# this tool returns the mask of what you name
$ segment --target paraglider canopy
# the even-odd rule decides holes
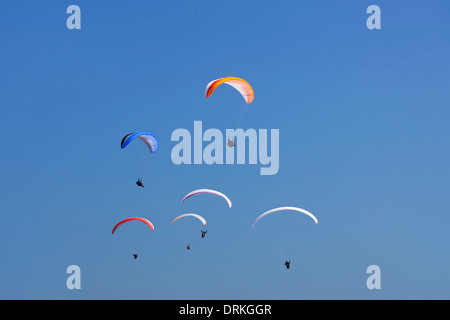
[[[128,218],[124,220],[123,220],[116,224],[112,231],[112,235],[117,229],[117,228],[126,223],[132,221],[139,221],[145,223],[153,232],[154,228],[154,227],[152,223],[148,220],[144,218],[138,217],[131,217],[133,218]]]
[[[121,142],[121,147],[122,149],[126,147],[129,144],[136,138],[140,138],[148,147],[151,153],[155,153],[158,149],[158,142],[156,138],[151,134],[147,132],[134,132],[136,133],[131,133],[124,136]]]
[[[300,208],[294,207],[280,207],[268,211],[260,215],[254,222],[252,226],[252,230],[253,229],[255,225],[259,220],[268,215],[275,212],[284,211],[295,211],[303,213],[309,216],[318,224],[318,221],[316,217],[311,213],[306,210]]]
[[[227,202],[230,208],[232,208],[232,203],[230,199],[224,194],[218,191],[209,189],[199,189],[188,193],[182,200],[181,203],[182,203],[187,199],[193,196],[200,194],[211,194],[219,196],[225,199]]]
[[[206,87],[205,92],[205,97],[210,97],[217,87],[224,83],[228,84],[238,90],[245,100],[248,105],[253,101],[254,97],[254,92],[250,84],[245,80],[240,78],[234,77],[225,77],[211,81]]]
[[[198,219],[202,222],[203,225],[206,225],[206,220],[201,216],[197,214],[191,213],[186,213],[188,214],[183,214],[176,217],[171,223],[172,224],[176,221],[182,218],[190,216],[194,217]]]

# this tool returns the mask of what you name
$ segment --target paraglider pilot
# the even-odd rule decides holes
[[[187,250],[190,250],[190,244],[187,244]]]
[[[285,261],[285,265],[287,269],[290,269],[290,261]]]
[[[144,185],[141,179],[139,178],[136,183],[139,187],[144,187]]]
[[[201,237],[204,238],[205,238],[205,236],[207,232],[207,230],[203,231],[204,230],[201,230],[202,234]]]
[[[227,145],[231,148],[236,146],[235,141],[230,138],[228,138],[228,140]]]
[[[137,259],[138,258],[138,254],[134,253],[133,255],[134,259]]]

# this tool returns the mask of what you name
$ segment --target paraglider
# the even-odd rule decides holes
[[[285,261],[285,265],[287,269],[290,269],[290,261]]]
[[[176,221],[182,218],[190,216],[194,217],[198,219],[202,222],[203,225],[206,225],[206,220],[201,216],[197,214],[191,213],[186,213],[188,214],[184,214],[180,215],[173,219],[174,220],[170,223],[172,224]]]
[[[209,189],[199,189],[188,193],[182,200],[181,203],[182,203],[187,199],[193,196],[200,194],[211,194],[219,196],[225,199],[227,202],[229,206],[229,208],[232,208],[232,203],[230,199],[224,194],[218,191]]]
[[[253,101],[254,97],[254,92],[250,84],[245,80],[240,78],[234,77],[226,77],[214,80],[208,83],[205,90],[205,95],[208,99],[212,94],[221,84],[225,83],[235,88],[243,97],[247,104],[249,104]]]
[[[135,138],[139,138],[146,144],[149,149],[151,153],[155,153],[158,149],[158,142],[154,135],[151,134],[147,132],[134,132],[136,133],[131,133],[124,136],[121,142],[121,147],[122,149],[129,145]]]
[[[259,220],[268,215],[275,212],[284,211],[295,211],[303,213],[309,216],[310,217],[318,224],[318,221],[316,217],[311,213],[303,209],[295,207],[280,207],[268,211],[260,215],[254,222],[252,226],[252,230],[253,229],[255,225]]]
[[[304,209],[293,207],[285,206],[287,207],[283,207],[275,208],[265,212],[257,217],[257,218],[254,222],[251,228],[253,229],[258,221],[270,214],[273,213],[283,211],[292,211],[299,212],[305,214],[314,220],[317,225],[318,221],[316,217],[310,212]],[[290,269],[291,265],[291,261],[286,259],[284,264],[287,269]],[[285,255],[283,252],[283,256]]]
[[[139,187],[144,187],[144,185],[141,179],[139,178],[136,183]]]
[[[204,238],[205,238],[207,231],[206,229],[205,231],[201,230],[201,234],[202,232],[201,237]]]
[[[225,121],[229,123],[236,130],[240,125],[243,120],[246,113],[249,105],[253,102],[254,98],[254,91],[251,85],[245,80],[241,78],[235,77],[224,77],[219,79],[214,80],[208,83],[205,89],[205,94],[206,98],[210,98],[217,88],[223,84],[227,84],[237,90],[244,99],[246,104],[239,103],[235,104],[229,108],[224,108],[224,113],[220,114],[221,117],[224,117]],[[227,145],[231,148],[236,146],[235,142],[229,140]],[[235,120],[229,120],[230,118]]]
[[[154,228],[154,227],[152,223],[148,220],[144,218],[138,217],[131,217],[133,218],[128,218],[121,221],[115,225],[112,231],[112,234],[114,234],[118,227],[119,227],[128,222],[133,221],[139,221],[145,223],[153,232]]]
[[[144,142],[148,148],[151,154],[155,153],[158,149],[159,145],[157,140],[155,136],[150,133],[141,131],[142,132],[136,132],[125,135],[122,139],[121,144],[121,148],[123,149],[127,147],[134,139],[138,138]],[[144,185],[142,181],[142,178],[139,178],[136,183],[136,185],[140,187],[144,187]],[[140,162],[140,166],[144,166],[144,159],[142,158]],[[144,168],[140,168],[139,176],[143,174]]]
[[[236,146],[236,144],[234,140],[230,138],[229,137],[227,143],[228,147],[229,147],[231,148]]]
[[[131,221],[137,221],[142,222],[148,226],[153,232],[154,228],[154,227],[152,223],[148,220],[144,218],[138,217],[131,217],[133,218],[128,218],[121,221],[115,225],[112,231],[112,234],[114,234],[119,227]],[[138,258],[138,254],[137,253],[133,253],[133,258],[136,260]]]
[[[176,221],[182,218],[187,217],[194,217],[201,221],[203,225],[206,225],[206,220],[201,216],[197,214],[191,213],[186,213],[188,214],[184,214],[180,215],[173,219],[174,220],[170,223],[172,224]],[[204,234],[206,231],[204,232],[202,229],[202,238],[204,238]],[[188,250],[190,250],[190,244],[188,244],[187,247]]]
[[[205,227],[206,225],[206,220],[202,216],[195,213],[186,213],[181,215],[180,215],[171,221],[173,222],[169,223],[171,224],[180,219],[186,217],[192,217],[196,218],[201,221],[201,222]],[[202,230],[202,238],[204,238],[206,233],[207,232]],[[189,243],[187,246],[188,251],[190,248],[191,250],[191,246]]]

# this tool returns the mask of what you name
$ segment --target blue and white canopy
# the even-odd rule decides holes
[[[141,139],[148,147],[151,153],[155,153],[158,149],[158,142],[156,138],[151,134],[147,132],[137,132],[128,134],[124,137],[121,142],[121,146],[122,150],[124,148],[133,141],[137,137]]]

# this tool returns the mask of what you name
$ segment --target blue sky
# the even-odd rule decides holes
[[[0,129],[3,137],[0,164],[1,223],[0,230],[0,299],[449,299],[450,280],[449,235],[450,83],[448,2],[444,1],[285,1],[278,3],[271,1],[127,1],[70,1],[5,1],[0,4]],[[226,108],[245,103],[231,87],[219,89],[211,99],[203,97],[207,82],[225,76],[240,76],[252,84],[256,97],[246,112],[241,128],[280,129],[280,171],[274,176],[259,176],[260,165],[173,165],[170,155],[175,143],[169,138],[176,128],[187,128],[192,134],[194,121],[202,120],[204,128],[232,128]],[[145,189],[136,188],[135,164],[120,147],[120,139],[127,133],[144,130],[155,134],[161,147],[152,157],[144,178]],[[297,206],[313,212],[320,222],[316,226],[308,217],[291,213],[268,216],[251,232],[251,225],[259,214],[278,206]],[[153,222],[156,231],[148,232],[139,226],[123,226],[121,237],[114,238],[110,231],[119,220],[132,216],[143,216]],[[220,197],[199,196],[179,205],[183,195],[196,188],[212,188],[226,193],[234,203],[231,210]],[[170,226],[173,217],[184,212],[197,212],[208,220],[208,236],[201,240],[198,220]],[[66,29],[66,8],[73,3],[81,8],[82,30]],[[373,3],[381,7],[382,30],[368,30],[366,8]],[[66,267],[75,264],[81,267],[81,290],[66,289]],[[381,267],[381,290],[366,289],[366,267],[374,264]],[[140,258],[135,261],[122,238],[127,230],[138,238]],[[292,269],[284,269],[284,258],[292,259]],[[192,250],[185,250],[186,239],[191,239]]]

